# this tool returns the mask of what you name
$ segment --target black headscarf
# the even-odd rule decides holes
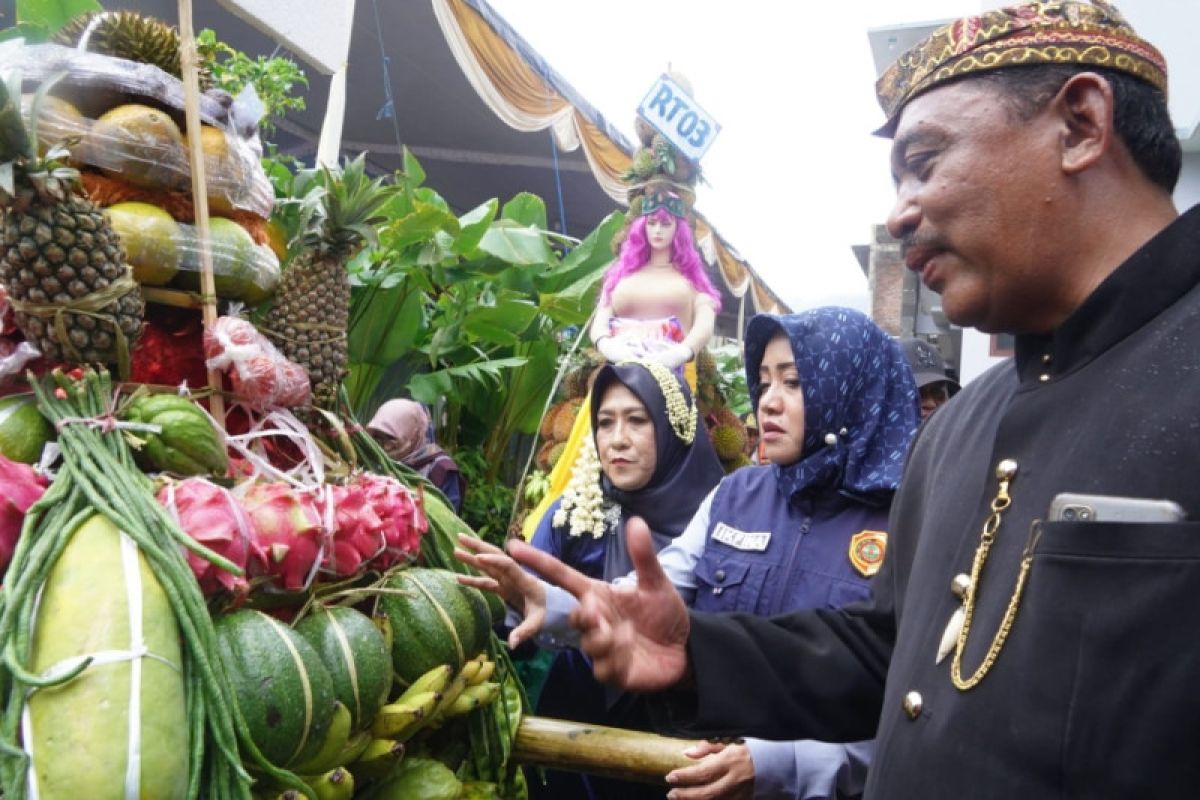
[[[644,404],[654,424],[657,465],[648,483],[638,490],[624,491],[617,488],[601,472],[601,489],[604,496],[621,507],[620,523],[615,536],[610,535],[605,554],[604,579],[609,580],[628,574],[633,567],[625,543],[624,526],[629,517],[638,516],[644,519],[651,530],[656,551],[660,550],[684,530],[702,501],[721,479],[724,473],[702,421],[698,420],[693,442],[689,445],[684,443],[673,430],[668,417],[666,400],[656,378],[641,363],[624,363],[617,365],[606,365],[598,372],[592,387],[590,412],[593,432],[597,429],[597,414],[605,392],[614,383],[622,383]],[[669,379],[678,383],[688,408],[694,408],[694,402],[686,384],[671,373]]]
[[[791,315],[758,315],[749,322],[745,340],[745,359],[747,382],[751,397],[758,397],[759,370],[768,342],[782,331],[789,338],[805,402],[805,436],[800,460],[790,465],[775,465],[780,491],[793,501],[809,491],[831,489],[862,500],[889,496],[898,485],[909,445],[920,422],[917,392],[912,373],[899,344],[862,313],[848,308],[826,307]]]

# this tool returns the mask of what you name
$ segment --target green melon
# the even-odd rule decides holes
[[[490,613],[481,592],[457,583],[454,572],[413,567],[394,573],[385,579],[384,587],[398,592],[380,595],[379,604],[391,623],[393,635],[392,660],[396,680],[404,687],[429,670],[441,664],[451,664],[456,670],[486,647],[490,631]]]
[[[53,428],[45,417],[39,411],[32,395],[22,394],[0,398],[0,454],[10,460],[33,464],[38,462],[45,444],[53,437]]]
[[[324,740],[336,703],[333,682],[317,653],[307,641],[286,625],[260,611],[245,609],[218,617],[214,623],[217,636],[217,649],[229,675],[242,714],[246,720],[253,741],[269,761],[280,766],[300,762],[312,756]]]
[[[316,611],[299,622],[294,628],[317,652],[332,678],[335,695],[351,712],[353,730],[358,730],[370,723],[386,700],[392,682],[390,656],[383,635],[369,617],[351,608],[327,608],[319,605]]]

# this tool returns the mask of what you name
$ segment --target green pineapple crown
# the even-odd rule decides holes
[[[63,165],[61,160],[68,152],[62,148],[53,148],[42,157],[38,156],[37,124],[26,126],[21,107],[21,76],[15,72],[0,80],[0,203],[8,203],[18,197],[18,182],[23,177],[40,195],[62,200],[66,194],[63,184],[72,184],[79,179],[79,171]],[[30,120],[38,119],[45,96],[55,83],[64,76],[65,72],[50,78],[39,87],[33,99],[29,115]]]
[[[365,243],[373,245],[378,244],[378,228],[387,218],[382,209],[397,191],[397,187],[384,185],[385,177],[373,179],[366,172],[365,154],[360,154],[357,158],[347,161],[339,172],[323,166],[311,176],[317,184],[316,192],[308,196],[314,200],[311,218],[303,239],[305,246],[316,249],[319,254],[338,259],[348,257]]]

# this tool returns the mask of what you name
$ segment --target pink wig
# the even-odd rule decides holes
[[[601,297],[601,304],[610,304],[612,291],[621,280],[644,267],[650,257],[650,246],[645,233],[647,220],[652,218],[658,221],[664,221],[674,217],[666,208],[660,208],[647,215],[639,215],[633,222],[615,260],[605,273]],[[671,260],[676,269],[687,279],[696,290],[712,298],[718,312],[721,307],[720,296],[707,276],[704,264],[694,242],[690,225],[686,219],[675,218],[677,223],[671,247]]]

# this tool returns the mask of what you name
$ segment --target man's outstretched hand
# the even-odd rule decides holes
[[[520,541],[511,540],[507,546],[513,558],[574,595],[581,603],[571,616],[571,623],[581,632],[581,647],[591,658],[596,679],[630,691],[653,692],[669,688],[680,682],[688,673],[686,645],[689,631],[689,620],[686,606],[660,566],[651,543],[650,531],[642,519],[630,519],[625,531],[629,553],[637,575],[637,585],[616,586],[587,577],[547,554]]]

